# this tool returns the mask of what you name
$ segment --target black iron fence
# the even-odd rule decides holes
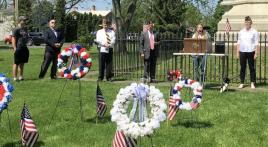
[[[214,53],[217,48],[225,49],[225,54],[229,56],[226,58],[219,56],[208,56],[207,60],[206,73],[206,82],[221,82],[224,77],[229,77],[232,82],[239,83],[239,72],[240,68],[239,61],[236,57],[236,51],[237,33],[234,33],[227,35],[223,33],[214,36],[212,40],[213,48]],[[122,79],[133,79],[137,80],[143,76],[143,59],[141,58],[139,53],[140,47],[139,43],[140,39],[140,33],[131,33],[125,36],[117,36],[117,41],[114,50],[114,60],[113,67],[115,78],[119,80]],[[167,81],[167,70],[177,69],[181,69],[184,75],[184,77],[193,78],[193,65],[192,56],[174,56],[173,53],[177,53],[182,52],[183,46],[183,39],[185,38],[184,34],[160,34],[160,40],[159,52],[157,60],[157,69],[156,76],[158,81]],[[258,51],[258,57],[256,61],[257,83],[266,83],[267,78],[268,74],[266,71],[267,65],[267,33],[261,33],[259,42],[260,48]]]

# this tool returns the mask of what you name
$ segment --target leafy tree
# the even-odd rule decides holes
[[[39,28],[42,30],[47,26],[48,25],[46,25],[48,21],[53,15],[53,5],[50,1],[46,0],[45,0],[38,2],[34,3],[34,5],[32,9],[33,14],[32,19],[34,27]],[[40,15],[41,14],[43,15]]]
[[[118,28],[117,29],[120,33],[121,34],[125,35],[129,30],[130,27],[135,13],[138,0],[112,0],[113,5],[113,9],[116,23]]]
[[[221,20],[224,13],[224,9],[222,5],[220,3],[224,0],[219,0],[217,5],[215,11],[212,16],[212,20],[210,21],[211,31],[213,34],[217,32],[217,26],[220,20]]]
[[[33,26],[32,21],[32,8],[31,10],[32,6],[32,1],[30,0],[19,0],[18,8],[19,14],[19,16],[25,16],[28,18],[27,22],[30,30],[31,29],[32,29]]]

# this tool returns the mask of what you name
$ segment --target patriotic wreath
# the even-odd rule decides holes
[[[113,107],[110,112],[111,116],[111,120],[117,124],[117,131],[123,131],[123,132],[126,136],[131,137],[135,139],[140,136],[142,137],[144,136],[153,134],[154,130],[160,127],[160,122],[164,121],[166,119],[166,115],[164,112],[167,108],[165,101],[163,98],[163,94],[157,89],[153,86],[148,87],[150,86],[140,83],[142,84],[133,83],[125,88],[120,89],[120,90],[113,104]],[[128,108],[130,103],[134,101],[137,96],[137,89],[142,89],[147,92],[141,94],[140,92],[140,95],[145,98],[145,105],[146,105],[148,101],[150,105],[151,114],[149,114],[150,118],[146,116],[145,118],[142,122],[132,121],[131,114],[129,116],[127,113]],[[132,106],[135,107],[135,105]]]
[[[200,105],[202,100],[202,91],[203,89],[200,83],[190,79],[184,79],[186,80],[182,80],[175,84],[174,88],[172,90],[172,97],[175,101],[176,102],[176,106],[180,109],[189,110],[193,110],[197,109]],[[188,87],[192,89],[194,95],[191,102],[184,102],[181,97],[181,91],[183,87]]]
[[[12,85],[11,86],[10,81],[4,74],[0,74],[0,115],[2,111],[8,107],[8,103],[11,101],[12,97],[11,93],[14,89]]]
[[[58,71],[61,77],[64,77],[68,79],[72,79],[74,80],[79,79],[83,77],[88,73],[90,68],[92,65],[92,59],[91,59],[89,54],[86,52],[86,48],[84,48],[80,45],[78,45],[74,44],[70,46],[61,51],[61,52],[58,56],[58,61],[57,65],[58,67]],[[72,68],[73,64],[76,64],[79,66],[75,68],[77,69],[72,70]],[[66,67],[68,62],[70,59],[71,57],[71,62],[69,66],[70,67]],[[75,60],[79,60],[80,62],[78,65],[77,62],[79,62]]]

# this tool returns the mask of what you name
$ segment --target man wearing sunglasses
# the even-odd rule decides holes
[[[55,19],[51,19],[49,22],[49,27],[47,31],[45,31],[44,36],[44,40],[46,44],[44,58],[44,60],[42,64],[41,69],[39,76],[39,79],[43,79],[51,62],[52,62],[51,72],[50,75],[51,79],[57,79],[56,72],[57,74],[57,57],[60,52],[61,48],[63,44],[63,38],[62,34],[58,31],[56,29],[56,21]]]

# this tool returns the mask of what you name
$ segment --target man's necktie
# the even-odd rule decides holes
[[[106,32],[107,45],[108,43],[110,46],[111,42],[111,40],[107,30]]]
[[[154,49],[154,42],[155,44],[154,39],[154,34],[152,33],[150,33],[150,47],[153,51]]]

